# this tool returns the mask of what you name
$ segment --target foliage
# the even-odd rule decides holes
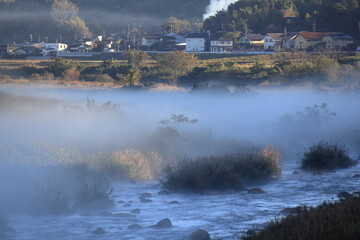
[[[98,42],[100,43],[97,43],[95,47],[93,49],[94,52],[103,52],[106,46],[107,45],[103,42]]]
[[[64,193],[60,187],[53,183],[49,184],[49,183],[35,188],[35,196],[33,200],[34,201],[32,211],[37,214],[41,213],[42,214],[61,214],[69,212],[69,204],[67,195]]]
[[[336,56],[334,57],[324,54],[320,54],[315,56],[304,53],[287,53],[282,56],[278,55],[273,56],[273,58],[276,63],[277,68],[279,69],[280,75],[285,81],[293,81],[302,78],[311,76],[315,76],[322,80],[326,80],[332,83],[338,82],[340,77],[340,65]]]
[[[62,75],[64,80],[69,81],[75,81],[79,80],[81,74],[77,68],[75,67],[71,67],[71,68],[65,71]]]
[[[175,145],[181,138],[182,137],[180,133],[181,127],[182,126],[186,124],[194,124],[198,122],[198,120],[196,119],[189,119],[186,115],[182,114],[176,115],[177,114],[172,114],[170,118],[171,119],[167,119],[160,121],[161,126],[158,128],[156,132],[151,141],[151,145],[153,149],[155,149],[162,154],[164,154],[167,152],[171,152],[171,147]]]
[[[162,54],[157,57],[157,61],[161,69],[170,73],[172,77],[176,78],[180,76],[188,73],[192,71],[192,70],[195,66],[197,62],[197,57],[193,54],[189,54],[184,51],[178,51],[174,52],[165,54]]]
[[[348,198],[333,202],[325,202],[316,207],[300,207],[298,215],[290,215],[281,219],[276,219],[269,222],[265,228],[259,231],[254,231],[250,230],[247,235],[241,237],[242,240],[286,240],[290,239],[297,240],[309,239],[316,240],[339,240],[337,239],[347,240],[360,239],[360,197],[358,193]]]
[[[110,156],[110,160],[105,167],[105,170],[110,172],[114,176],[120,177],[136,181],[152,180],[158,178],[162,168],[162,158],[158,153],[154,152],[148,152],[146,155],[137,150],[131,149],[126,149],[119,151],[115,152]]]
[[[209,30],[214,33],[218,31],[245,31],[246,28],[253,32],[260,33],[269,31],[276,32],[282,32],[286,26],[288,31],[294,32],[299,31],[312,31],[312,26],[315,21],[318,31],[327,32],[342,31],[355,37],[358,35],[356,26],[358,25],[359,17],[358,18],[359,5],[357,1],[351,0],[346,0],[339,2],[328,0],[318,0],[320,1],[309,0],[242,0],[230,5],[225,11],[220,11],[214,16],[207,19],[204,24],[205,30]]]
[[[74,30],[76,34],[80,37],[90,37],[91,34],[84,21],[79,17],[78,16],[78,12],[79,10],[77,6],[69,0],[54,0],[52,7],[51,15],[54,21],[60,25],[64,26],[69,27]]]
[[[162,26],[164,32],[169,33],[174,33],[187,32],[191,30],[191,23],[185,20],[181,20],[174,17],[171,17],[167,19],[166,20]]]
[[[140,69],[146,66],[147,62],[150,58],[150,57],[146,52],[130,49],[123,54],[127,62],[131,69]]]
[[[100,202],[106,203],[106,205],[112,205],[113,203],[110,197],[114,189],[110,187],[110,185],[104,182],[95,182],[93,183],[82,183],[77,193],[77,199],[76,197],[77,205],[82,206]]]
[[[336,113],[330,111],[328,105],[324,103],[320,105],[315,104],[314,106],[310,107],[306,107],[304,111],[302,112],[299,111],[294,114],[287,114],[281,117],[279,121],[281,125],[291,125],[296,127],[301,125],[302,126],[314,126],[318,127],[325,123],[327,121],[336,116]]]
[[[204,157],[200,157],[196,159],[186,159],[174,163],[167,168],[164,179],[162,181],[164,187],[178,191],[191,191],[200,192],[213,189],[217,190],[238,189],[242,189],[244,185],[268,180],[274,177],[279,177],[281,173],[279,158],[280,160],[280,152],[269,147],[266,147],[259,151],[255,151],[250,154],[232,154]]]
[[[55,77],[59,77],[63,75],[65,72],[74,67],[74,63],[72,61],[66,60],[62,58],[56,58],[55,60],[50,62],[47,67],[47,71],[53,74],[54,74]]]
[[[348,156],[348,152],[345,146],[341,146],[335,143],[330,143],[322,141],[310,147],[303,155],[301,162],[303,169],[308,170],[331,170],[341,168],[346,168],[355,165],[356,162]]]

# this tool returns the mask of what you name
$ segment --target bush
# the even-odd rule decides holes
[[[93,183],[83,183],[80,188],[77,194],[76,203],[76,207],[83,208],[97,209],[108,208],[113,207],[113,201],[110,197],[114,189],[110,187],[110,185],[104,182],[95,182]]]
[[[71,61],[60,58],[58,58],[53,61],[50,62],[47,67],[47,71],[53,74],[54,74],[55,77],[59,77],[62,76],[63,73],[72,68],[76,65]]]
[[[110,170],[114,176],[119,176],[128,179],[136,181],[141,181],[154,179],[159,176],[160,172],[161,172],[162,160],[159,154],[155,152],[151,152],[144,154],[139,151],[131,149],[127,149],[113,153],[110,159],[108,166],[106,166],[106,170]]]
[[[186,190],[200,192],[213,189],[217,190],[236,189],[242,189],[244,185],[262,182],[270,179],[274,177],[279,177],[281,173],[280,164],[279,160],[280,156],[279,152],[269,147],[266,147],[261,150],[250,154],[233,154],[204,157],[200,157],[196,159],[186,159],[175,163],[168,167],[166,170],[165,176],[162,182],[165,188],[176,190]]]
[[[157,57],[157,61],[161,69],[170,74],[172,78],[177,78],[183,75],[187,74],[191,72],[195,66],[197,61],[197,57],[193,54],[186,53],[185,51],[178,51],[174,52],[165,54],[161,54]]]
[[[81,74],[80,74],[79,70],[75,67],[71,67],[71,68],[65,71],[62,75],[63,79],[67,81],[75,81],[79,80]]]
[[[69,212],[69,204],[67,195],[62,191],[60,187],[53,184],[49,185],[49,184],[38,187],[35,189],[35,195],[33,201],[34,201],[32,205],[31,212],[35,214],[61,214]]]
[[[308,170],[331,170],[341,168],[346,168],[355,165],[356,162],[348,156],[348,152],[346,148],[335,143],[330,143],[321,141],[308,149],[303,155],[301,162],[303,169]]]
[[[326,202],[314,208],[300,207],[298,215],[291,215],[279,220],[273,220],[267,224],[265,228],[259,231],[249,230],[247,235],[240,238],[243,240],[286,240],[290,239],[295,240],[302,240],[306,239],[317,240],[349,240],[360,239],[360,198],[359,194],[355,194],[347,199],[340,200],[336,202]]]

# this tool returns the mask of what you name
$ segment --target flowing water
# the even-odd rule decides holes
[[[233,193],[186,194],[182,193],[158,194],[162,189],[160,184],[156,181],[137,183],[114,181],[112,185],[114,190],[111,196],[115,203],[113,208],[102,211],[78,211],[63,215],[32,215],[20,213],[8,213],[9,224],[16,232],[9,234],[9,239],[23,240],[98,239],[185,239],[192,232],[200,228],[207,230],[213,239],[238,239],[245,230],[262,227],[269,220],[281,217],[279,213],[282,209],[301,205],[314,206],[326,200],[337,199],[336,194],[343,191],[353,192],[359,190],[360,179],[352,177],[360,172],[360,166],[324,173],[321,177],[300,171],[299,175],[292,173],[301,166],[297,154],[316,141],[323,139],[337,140],[348,145],[353,158],[358,154],[359,115],[359,94],[327,93],[316,93],[312,91],[288,92],[273,91],[237,96],[217,96],[201,95],[192,96],[188,93],[124,93],[117,91],[91,90],[55,90],[2,88],[1,92],[61,100],[74,105],[83,105],[86,98],[95,99],[99,104],[110,100],[114,103],[120,103],[121,112],[129,122],[125,123],[119,120],[124,127],[116,126],[118,119],[104,120],[109,126],[91,134],[87,133],[88,128],[80,129],[78,134],[71,135],[74,145],[93,137],[93,144],[98,146],[100,142],[97,138],[102,138],[105,143],[118,140],[120,146],[126,146],[128,141],[132,147],[143,138],[141,133],[150,133],[156,129],[159,120],[166,119],[169,115],[183,113],[192,118],[198,119],[199,123],[194,126],[183,127],[181,133],[200,132],[214,139],[232,138],[239,140],[261,145],[270,143],[279,146],[284,153],[282,160],[282,176],[278,179],[260,186],[267,193],[263,194],[250,194],[246,191]],[[31,116],[13,121],[8,120],[16,113],[1,116],[2,125],[1,132],[7,139],[15,139],[32,134],[34,129],[58,127],[61,131],[50,130],[37,135],[37,139],[55,141],[52,137],[55,131],[59,140],[68,141],[71,129],[59,122],[49,124],[47,117]],[[285,114],[294,114],[310,105],[327,103],[330,110],[336,112],[336,117],[320,126],[310,126],[306,121],[300,124],[296,123],[294,127],[302,129],[290,129],[277,123],[278,119]],[[183,155],[201,155],[222,151],[211,149],[206,144],[199,149],[185,145],[190,151]],[[157,229],[148,227],[167,217],[172,221],[173,227],[166,229]],[[149,202],[141,202],[139,196],[144,193],[150,193]],[[101,236],[92,233],[97,227],[101,227],[107,232]],[[20,135],[10,128],[19,123],[25,125],[17,127],[24,133]],[[132,230],[126,229],[132,224],[140,224],[144,229]],[[81,120],[72,118],[72,123],[78,127],[85,123]],[[51,112],[47,112],[52,120],[59,116]],[[94,128],[94,122],[86,122],[89,128]],[[131,215],[118,216],[117,213],[126,213]],[[139,209],[141,213],[131,213],[135,209]],[[77,136],[83,133],[83,139]],[[30,121],[38,122],[28,125]],[[307,132],[308,128],[315,132]],[[120,136],[127,138],[122,141]],[[3,136],[0,141],[5,142]],[[143,143],[138,146],[145,147]]]

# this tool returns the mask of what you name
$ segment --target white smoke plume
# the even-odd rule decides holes
[[[210,3],[207,8],[205,14],[203,14],[203,20],[205,20],[210,17],[215,15],[217,12],[222,10],[227,9],[228,6],[233,3],[237,2],[237,0],[211,0]]]

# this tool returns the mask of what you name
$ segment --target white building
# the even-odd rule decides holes
[[[233,41],[231,40],[212,40],[210,44],[210,51],[213,52],[219,53],[228,52],[232,50],[233,48]]]
[[[264,50],[274,50],[276,46],[277,46],[280,44],[281,47],[282,43],[281,45],[283,38],[284,34],[282,33],[268,33],[265,35],[264,42]],[[277,45],[275,44],[278,43]]]
[[[68,45],[63,43],[42,43],[38,44],[43,48],[43,54],[46,55],[53,55],[57,56],[59,53],[60,52],[64,52],[68,47]]]
[[[186,35],[186,51],[189,52],[205,52],[206,50],[206,44],[208,40],[209,36],[208,33],[188,33],[190,34]]]
[[[149,49],[150,48],[155,44],[161,41],[161,36],[145,36],[141,39],[141,43],[142,47],[145,47]]]

